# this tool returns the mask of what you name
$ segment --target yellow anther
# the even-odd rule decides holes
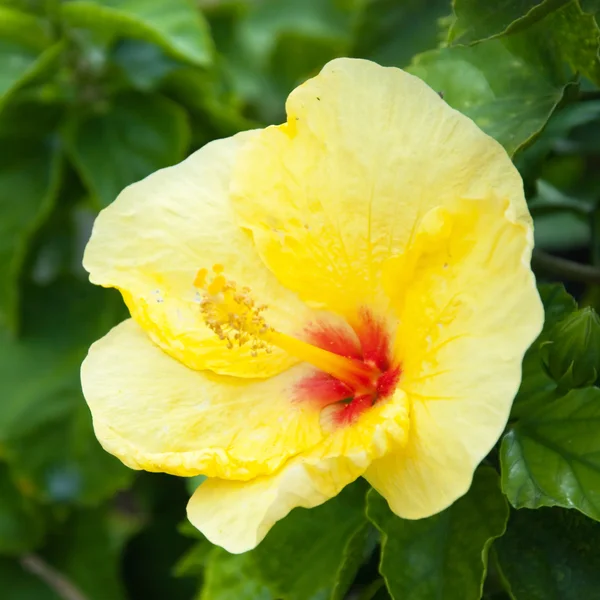
[[[210,295],[215,295],[223,291],[227,283],[225,277],[222,275],[217,275],[209,285],[208,284],[207,290]]]
[[[200,269],[199,269],[194,280],[193,285],[198,288],[204,288],[206,283],[206,279],[208,271],[204,268]]]
[[[257,305],[252,297],[250,288],[245,287],[238,289],[236,283],[224,278],[222,265],[214,265],[212,269],[215,274],[212,279],[208,278],[206,269],[201,269],[196,277],[194,284],[205,291],[205,295],[200,304],[203,319],[207,326],[230,348],[248,346],[253,356],[257,355],[259,351],[271,352],[274,346],[279,348],[305,362],[312,364],[323,371],[353,386],[355,390],[371,388],[379,373],[376,368],[370,366],[359,360],[336,354],[275,330],[266,322],[263,313],[269,308],[265,305]]]

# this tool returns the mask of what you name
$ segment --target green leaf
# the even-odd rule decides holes
[[[596,541],[600,536],[600,525],[573,511],[557,509],[542,509],[534,511],[522,510],[513,512],[505,535],[494,543],[499,567],[514,600],[600,600],[600,551]]]
[[[402,2],[395,0],[367,0],[363,5],[358,17],[352,50],[352,55],[369,59],[383,65],[404,67],[409,64],[414,55],[435,48],[438,44],[438,20],[449,13],[449,0],[430,0],[426,2],[419,0],[406,0]]]
[[[63,43],[51,44],[51,39],[47,28],[41,20],[35,17],[11,8],[0,6],[0,108],[15,90],[40,74],[50,70],[63,48]]]
[[[418,55],[407,70],[422,79],[439,92],[450,105],[471,118],[487,133],[500,142],[511,155],[532,140],[541,130],[565,93],[565,84],[554,82],[536,67],[510,49],[500,40],[492,40],[470,47],[458,47],[443,48]]]
[[[128,81],[135,89],[147,92],[155,91],[167,76],[177,69],[181,69],[181,63],[169,57],[156,45],[142,41],[132,40],[123,40],[114,50],[112,57],[114,62],[121,70]],[[192,71],[197,72],[197,68],[189,67]]]
[[[537,508],[541,506],[561,506],[567,508],[575,508],[592,518],[600,520],[600,389],[592,387],[573,390],[566,395],[546,404],[520,419],[503,438],[501,446],[502,488],[512,505],[518,508]]]
[[[583,12],[577,0],[546,0],[542,3],[531,0],[496,3],[477,2],[477,0],[455,0],[455,10],[458,17],[450,34],[450,39],[455,42],[465,43],[520,31],[538,44],[526,48],[525,57],[529,56],[537,62],[540,58],[550,67],[559,74],[563,69],[562,62],[568,63],[573,72],[582,73],[597,83],[600,82],[600,71],[599,46],[600,30],[593,16]]]
[[[575,299],[567,293],[562,284],[543,284],[538,287],[545,311],[545,320],[543,330],[537,339],[527,351],[523,360],[521,385],[515,399],[511,412],[511,418],[519,418],[560,396],[556,383],[548,374],[542,363],[540,348],[542,344],[551,340],[550,332],[564,319],[578,308]]]
[[[492,540],[503,534],[508,517],[508,507],[500,489],[497,473],[489,467],[480,467],[476,472],[471,488],[468,493],[443,512],[429,518],[418,520],[407,520],[399,518],[390,511],[386,502],[374,489],[369,493],[367,515],[382,533],[382,544],[380,569],[392,598],[399,600],[424,600],[444,598],[444,600],[480,600],[487,567],[488,550]]]
[[[0,336],[0,378],[3,392],[0,404],[0,451],[10,465],[21,488],[45,501],[63,502],[92,505],[112,495],[130,481],[133,473],[101,448],[92,431],[90,414],[81,393],[79,368],[90,344],[116,323],[123,312],[122,303],[116,292],[102,289],[73,279],[64,279],[51,286],[31,286],[25,290],[24,332],[22,338],[16,340],[7,335]]]
[[[330,59],[349,54],[353,25],[353,13],[345,3],[319,0],[267,0],[249,3],[241,18],[231,20],[226,27],[215,26],[215,36],[224,60],[223,70],[230,80],[235,91],[248,105],[249,113],[255,118],[266,123],[275,123],[285,119],[284,100],[294,87],[313,75]]]
[[[354,580],[360,567],[368,560],[377,546],[379,534],[370,523],[365,523],[363,526],[358,528],[347,542],[343,554],[341,564],[337,572],[335,585],[330,596],[331,600],[343,600],[347,597],[346,595]]]
[[[229,600],[233,599],[240,600],[276,600],[267,587],[255,576],[255,564],[249,553],[238,555],[229,554],[219,547],[214,547],[207,561],[204,582],[197,600]]]
[[[209,30],[201,12],[188,0],[170,0],[166,2],[159,0],[74,0],[63,2],[61,6],[61,16],[67,24],[74,27],[81,27],[125,37],[138,38],[158,45],[175,57],[203,66],[208,65],[212,60],[213,48]]]
[[[0,109],[17,89],[33,79],[54,69],[58,58],[64,50],[64,44],[60,42],[46,48],[40,48],[38,44],[32,44],[21,39],[25,36],[18,36],[19,39],[14,39],[0,36]],[[3,14],[0,13],[0,20]]]
[[[505,2],[482,2],[478,0],[454,0],[453,4],[456,19],[449,33],[449,41],[455,44],[468,44],[516,31],[521,30],[538,21],[561,6],[567,4],[569,0],[509,0]]]
[[[18,327],[18,312],[19,298],[18,281],[31,237],[50,212],[56,199],[60,177],[60,153],[51,127],[56,116],[53,112],[38,107],[11,109],[0,116],[0,146],[11,150],[0,154],[0,329],[5,328],[15,334]]]
[[[502,143],[511,155],[528,143],[540,132],[564,95],[567,84],[575,78],[575,73],[581,73],[596,81],[600,81],[600,63],[598,57],[598,40],[600,31],[593,17],[582,12],[577,2],[573,0],[558,10],[550,13],[526,29],[495,39],[490,39],[473,46],[456,46],[444,48],[417,56],[409,69],[443,94],[450,105],[471,117],[481,128]]]
[[[0,38],[19,42],[30,48],[42,50],[51,44],[52,39],[50,33],[49,24],[43,20],[20,10],[5,6],[0,5]]]
[[[319,507],[311,509],[296,508],[287,517],[275,525],[261,544],[249,554],[254,562],[256,574],[272,591],[275,597],[287,600],[319,600],[328,598],[335,600],[343,598],[365,556],[365,550],[368,546],[368,531],[364,513],[366,485],[360,480],[346,488],[337,496]]]
[[[173,570],[173,574],[177,577],[202,577],[204,573],[209,557],[215,547],[206,540],[202,540],[201,542],[194,545],[179,559]]]
[[[599,12],[600,12],[600,0],[581,0],[580,5],[581,3],[582,10],[587,13],[593,14]]]
[[[82,178],[101,206],[108,206],[123,188],[159,169],[176,163],[183,159],[189,140],[189,131],[185,112],[176,104],[165,98],[132,93],[117,97],[104,113],[77,117],[70,124],[65,133],[65,142],[69,153]]]
[[[257,548],[240,555],[231,555],[217,547],[212,551],[207,561],[204,575],[205,583],[200,596],[200,600],[217,600],[235,598],[242,600],[343,600],[360,566],[374,550],[376,540],[364,514],[366,485],[361,479],[346,488],[337,496],[321,506],[309,510],[301,508],[294,509],[286,518],[276,524]],[[203,551],[198,549],[201,561]]]
[[[22,495],[11,478],[8,467],[0,462],[0,554],[20,554],[37,547],[42,540],[44,525],[40,512],[31,502],[32,501]]]

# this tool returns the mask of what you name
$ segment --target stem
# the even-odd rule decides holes
[[[600,90],[587,90],[583,91],[579,91],[577,99],[581,101],[600,100]]]
[[[600,265],[600,207],[595,207],[590,216],[591,232],[591,254],[590,259],[592,265],[596,266]]]
[[[64,575],[45,562],[42,558],[34,554],[27,554],[20,557],[20,562],[24,569],[36,576],[41,580],[59,596],[62,600],[88,600],[84,594]]]
[[[540,249],[534,249],[532,260],[533,267],[570,281],[584,282],[590,284],[600,285],[600,268],[575,262],[570,260],[554,256]]]

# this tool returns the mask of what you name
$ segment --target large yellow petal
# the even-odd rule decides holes
[[[492,194],[510,201],[519,220],[529,223],[521,179],[502,147],[478,128],[471,120],[449,107],[438,94],[419,79],[396,68],[384,68],[365,60],[337,59],[326,65],[320,74],[292,92],[287,101],[288,122],[282,126],[268,128],[252,138],[234,171],[234,204],[242,225],[251,231],[262,257],[283,284],[306,300],[352,317],[358,302],[376,308],[385,300],[380,288],[380,267],[390,255],[404,253],[421,218],[432,207],[445,205],[460,197],[486,199]]]
[[[249,380],[192,370],[166,354],[150,341],[144,331],[131,319],[119,325],[92,346],[81,370],[83,391],[91,410],[96,434],[104,448],[132,468],[166,472],[185,476],[203,474],[213,477],[247,479],[275,470],[288,459],[320,442],[323,437],[319,423],[319,413],[313,407],[292,402],[293,390],[298,381],[312,370],[301,364],[267,380]]]
[[[265,315],[270,325],[281,331],[292,333],[302,328],[310,318],[309,311],[294,293],[282,287],[262,263],[249,236],[236,225],[229,198],[229,182],[232,166],[241,148],[256,136],[257,132],[246,132],[225,140],[210,143],[178,165],[161,170],[125,189],[113,204],[101,212],[95,223],[91,239],[85,251],[84,264],[93,283],[120,288],[134,319],[148,331],[154,341],[172,356],[195,369],[211,369],[219,373],[246,377],[269,376],[297,362],[279,349],[253,357],[248,346],[231,350],[202,322],[199,306],[200,297],[193,283],[198,269],[224,264],[226,276],[236,281],[239,286],[250,286],[256,302],[270,305]]]
[[[421,247],[421,254],[415,260],[405,257],[411,268],[410,284],[395,299],[399,322],[395,351],[403,369],[400,385],[411,401],[410,439],[407,448],[389,454],[373,463],[364,475],[387,500],[395,513],[406,518],[426,517],[443,509],[468,490],[475,468],[496,442],[504,428],[521,378],[522,355],[540,331],[543,321],[543,310],[529,265],[532,241],[530,227],[514,221],[511,207],[500,201],[457,201],[451,210],[434,210],[423,220],[429,225],[417,233],[415,247]]]
[[[337,495],[341,489],[363,474],[372,461],[404,445],[408,435],[408,401],[400,390],[394,397],[377,405],[362,415],[357,423],[337,430],[312,449],[291,459],[275,473],[244,482],[209,479],[200,485],[188,503],[188,518],[210,541],[233,553],[240,553],[252,549],[263,539],[275,522],[283,518],[295,507],[312,508]]]

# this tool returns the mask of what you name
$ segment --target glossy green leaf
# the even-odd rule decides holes
[[[104,113],[85,116],[74,119],[66,131],[66,142],[68,151],[81,176],[102,207],[110,204],[123,188],[159,169],[179,162],[184,156],[189,140],[189,131],[185,112],[174,102],[158,96],[147,96],[140,94],[128,94],[117,97]]]
[[[598,53],[600,48],[600,30],[593,16],[583,12],[578,0],[546,0],[540,3],[533,0],[515,0],[499,3],[478,2],[474,0],[455,0],[455,10],[458,17],[449,36],[455,42],[463,43],[521,31],[530,41],[524,48],[518,36],[507,35],[507,44],[520,48],[523,57],[531,62],[544,62],[546,67],[560,74],[563,69],[563,62],[567,63],[574,73],[582,73],[595,82],[600,82],[600,61]]]
[[[23,489],[45,501],[92,504],[111,496],[131,480],[132,472],[100,447],[92,431],[90,414],[82,396],[79,378],[79,368],[90,344],[116,323],[123,313],[122,303],[115,292],[94,287],[68,278],[50,286],[32,286],[25,289],[26,308],[23,320],[25,327],[22,338],[14,339],[7,335],[0,336],[0,378],[3,384],[0,406],[0,446]],[[38,310],[38,301],[43,302],[44,310]]]
[[[319,600],[324,599],[339,600],[343,597],[364,557],[364,553],[368,546],[368,531],[364,513],[366,485],[360,480],[346,488],[337,496],[319,507],[312,509],[297,508],[287,517],[275,525],[261,544],[251,554],[257,575],[272,590],[274,597],[288,600]]]
[[[368,0],[363,3],[362,9],[359,14],[352,49],[352,55],[367,58],[384,65],[403,67],[409,64],[414,55],[437,47],[439,40],[438,20],[450,13],[450,0],[430,0],[426,2],[419,0],[407,0],[400,2],[396,0]]]
[[[238,555],[229,554],[221,548],[215,547],[212,551],[207,561],[203,585],[198,596],[198,600],[230,600],[234,598],[238,600],[278,600],[271,593],[268,587],[261,582],[255,575],[255,564],[249,553]]]
[[[569,0],[510,0],[503,2],[482,2],[478,0],[454,0],[453,5],[456,19],[450,31],[449,40],[454,43],[467,44],[523,29],[536,22],[563,5],[567,4]]]
[[[7,554],[19,554],[31,550],[40,544],[43,535],[44,525],[39,508],[35,507],[31,500],[23,495],[16,486],[6,465],[0,462],[0,555]]]
[[[442,93],[449,104],[468,115],[485,131],[502,143],[510,155],[527,144],[539,133],[562,98],[567,84],[579,72],[594,80],[600,80],[600,65],[598,54],[600,31],[593,17],[582,12],[577,2],[573,0],[521,31],[496,39],[490,39],[473,46],[458,46],[443,48],[417,56],[409,69]]]
[[[479,600],[487,567],[488,550],[492,540],[503,534],[508,517],[508,506],[500,490],[499,479],[495,471],[488,467],[480,467],[475,474],[472,486],[468,493],[443,512],[429,518],[418,520],[404,520],[391,513],[385,500],[373,490],[369,493],[367,515],[382,533],[382,543],[380,571],[384,577],[391,596],[396,600]]]
[[[519,420],[504,437],[501,445],[502,489],[515,508],[537,508],[541,506],[561,506],[567,508],[575,508],[595,519],[600,519],[600,389],[592,387],[573,390],[566,395],[545,404]]]
[[[5,328],[15,334],[18,326],[18,308],[19,298],[18,281],[31,237],[50,212],[56,199],[60,174],[60,154],[57,144],[57,139],[51,128],[55,117],[55,113],[39,108],[9,110],[0,116],[0,146],[10,150],[0,154],[0,329]],[[24,124],[14,126],[12,122]]]
[[[160,0],[69,0],[62,3],[61,8],[62,17],[68,25],[87,28],[116,35],[142,39],[159,45],[174,56],[201,65],[208,65],[212,59],[212,43],[208,27],[201,13],[190,0],[171,0],[167,3]]]
[[[577,308],[576,302],[572,296],[568,294],[562,284],[544,284],[539,286],[540,296],[544,305],[545,313],[545,321],[543,330],[537,339],[527,351],[523,360],[521,385],[515,399],[511,412],[511,418],[519,418],[526,415],[561,395],[554,380],[548,374],[542,363],[540,352],[540,346],[544,343],[552,340],[550,333],[557,324],[574,312]]]
[[[408,70],[422,79],[439,92],[450,105],[470,117],[487,133],[499,141],[511,155],[534,138],[539,133],[562,98],[566,86],[553,82],[520,55],[512,51],[500,40],[491,40],[471,47],[449,47],[424,53],[415,57]]]
[[[520,510],[513,513],[505,535],[494,543],[501,572],[514,600],[600,600],[600,549],[596,541],[600,538],[600,525],[575,512],[556,508],[547,508],[534,511]]]

